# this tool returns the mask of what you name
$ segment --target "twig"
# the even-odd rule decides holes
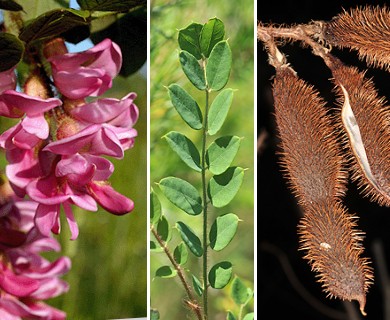
[[[160,236],[156,230],[155,229],[153,225],[151,225],[150,228],[151,231],[158,242],[163,249],[173,266],[177,272],[180,279],[183,285],[188,297],[188,302],[191,302],[194,306],[198,306],[197,302],[194,298],[192,294],[191,289],[184,276],[183,271],[180,266],[175,260],[165,242]],[[199,320],[202,320],[203,318],[200,308],[194,308],[196,307],[190,309],[196,314],[196,315]]]

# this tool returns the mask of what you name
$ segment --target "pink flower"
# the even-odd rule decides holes
[[[76,205],[88,211],[97,211],[97,206],[96,202],[111,213],[119,215],[124,214],[133,210],[134,205],[132,201],[114,190],[106,181],[111,175],[113,171],[113,166],[111,162],[103,158],[91,155],[84,155],[76,154],[71,156],[62,158],[57,164],[54,172],[48,176],[34,180],[28,184],[26,190],[31,199],[39,203],[35,218],[35,222],[41,233],[48,236],[51,232],[60,233],[60,210],[62,205],[72,234],[71,239],[76,239],[78,235],[78,227],[71,208],[72,205]]]
[[[84,98],[88,96],[99,96],[112,86],[112,79],[119,73],[122,63],[122,58],[121,51],[118,45],[114,43],[109,39],[105,39],[94,47],[84,52],[78,53],[70,53],[49,57],[52,67],[52,73],[55,85],[63,95],[69,98],[74,99]]]
[[[8,211],[0,219],[0,229],[7,232],[1,232],[0,249],[2,259],[0,263],[0,287],[2,293],[0,299],[0,319],[19,319],[23,318],[46,319],[65,319],[65,313],[47,305],[42,301],[60,295],[68,290],[68,284],[58,277],[69,271],[71,264],[69,258],[61,257],[52,263],[39,255],[44,251],[59,251],[60,247],[58,242],[53,238],[42,235],[35,226],[33,222],[34,215],[38,204],[31,201],[25,201],[10,194],[1,209]]]
[[[16,139],[17,142],[21,142],[23,145],[23,140],[25,141],[31,138],[35,141],[38,139],[46,139],[49,134],[49,126],[45,118],[44,113],[62,104],[62,101],[56,98],[44,99],[30,96],[26,94],[17,92],[13,90],[7,90],[0,95],[0,116],[3,116],[11,118],[21,118],[24,114],[26,115],[13,131],[12,139],[16,135],[20,135]],[[10,134],[9,132],[6,134],[8,139]]]
[[[138,109],[133,102],[136,96],[134,93],[130,93],[121,100],[111,98],[99,99],[97,101],[75,107],[69,113],[71,117],[64,121],[64,125],[58,127],[57,132],[58,141],[50,142],[43,150],[63,155],[71,155],[77,153],[86,153],[94,155],[105,155],[122,158],[125,150],[133,146],[137,132],[133,127],[138,118]]]

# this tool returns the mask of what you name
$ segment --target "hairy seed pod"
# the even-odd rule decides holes
[[[289,181],[291,189],[297,197],[300,204],[304,205],[323,200],[335,199],[344,195],[347,174],[343,169],[344,162],[334,129],[326,111],[325,104],[313,87],[297,77],[291,68],[285,66],[276,69],[273,90],[276,121],[281,141],[281,158],[283,170]]]
[[[385,104],[385,100],[378,95],[372,81],[365,78],[365,75],[356,68],[343,65],[338,59],[334,58],[331,67],[337,91],[340,97],[341,111],[341,118],[345,133],[344,139],[348,146],[347,151],[347,155],[351,162],[352,175],[352,179],[356,181],[364,194],[381,205],[390,206],[390,108]]]
[[[305,215],[299,226],[301,249],[307,251],[305,258],[309,260],[313,270],[319,274],[319,280],[331,297],[337,297],[344,300],[358,300],[361,311],[365,315],[364,309],[366,292],[372,278],[372,273],[368,265],[368,260],[360,257],[363,251],[361,243],[362,236],[360,232],[354,229],[356,225],[352,216],[347,214],[339,199],[344,195],[347,175],[343,168],[344,162],[339,145],[338,137],[334,133],[334,127],[325,109],[325,104],[314,89],[296,76],[294,71],[289,67],[285,65],[276,68],[273,90],[275,107],[275,115],[281,140],[282,156],[282,165],[291,187],[303,209]]]
[[[373,279],[373,272],[369,265],[369,259],[361,257],[364,249],[361,243],[363,237],[363,233],[356,229],[356,217],[347,213],[345,208],[339,202],[331,203],[321,202],[313,204],[306,210],[303,218],[301,219],[299,227],[300,239],[300,249],[306,251],[305,259],[309,260],[312,270],[316,272],[323,287],[330,297],[337,297],[344,300],[358,300],[362,314],[365,315],[366,292]]]
[[[329,22],[322,24],[323,30],[321,38],[331,45],[342,48],[347,47],[358,51],[360,58],[365,58],[370,65],[377,66],[389,70],[390,68],[390,10],[386,7],[379,7],[365,6],[367,7],[353,9],[348,12],[345,11],[334,18]]]

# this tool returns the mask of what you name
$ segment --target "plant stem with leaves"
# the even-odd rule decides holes
[[[224,40],[225,28],[221,20],[214,18],[203,24],[193,23],[179,31],[178,40],[180,48],[179,59],[183,71],[194,87],[204,93],[205,105],[202,111],[196,100],[183,88],[177,84],[168,85],[168,91],[172,104],[182,119],[191,129],[199,131],[201,138],[200,153],[194,142],[181,133],[173,130],[164,136],[170,147],[189,168],[200,174],[201,192],[188,181],[172,176],[161,179],[158,185],[165,197],[179,209],[195,219],[197,215],[202,215],[202,236],[199,237],[191,226],[179,220],[175,224],[182,241],[174,250],[174,262],[170,258],[172,266],[162,266],[156,272],[156,277],[169,278],[177,275],[182,276],[181,268],[187,261],[188,250],[197,258],[202,258],[201,270],[187,270],[192,278],[193,291],[202,301],[201,308],[186,288],[187,281],[182,281],[190,301],[185,301],[186,305],[198,315],[203,312],[202,319],[207,320],[210,316],[208,293],[209,288],[222,289],[231,281],[233,264],[229,261],[221,261],[210,267],[208,266],[209,249],[218,252],[224,249],[236,235],[239,219],[234,213],[226,213],[216,217],[210,228],[208,222],[214,212],[230,203],[239,191],[244,175],[244,168],[231,166],[239,147],[241,138],[234,136],[221,136],[208,145],[208,137],[216,134],[222,127],[233,100],[233,89],[224,88],[229,79],[232,61],[232,54],[228,41]],[[168,220],[161,211],[161,205],[156,193],[152,189],[151,200],[151,228],[161,248],[160,237],[167,246],[171,238],[171,234]],[[168,255],[166,247],[161,250],[157,245],[153,245],[157,251],[163,251]],[[229,310],[228,319],[236,319]],[[203,283],[197,278],[196,273],[201,274]],[[247,314],[247,319],[253,319],[253,314]],[[253,291],[247,296],[251,299]],[[212,99],[213,92],[218,94]],[[153,230],[158,230],[156,235]],[[194,220],[194,225],[198,222]]]

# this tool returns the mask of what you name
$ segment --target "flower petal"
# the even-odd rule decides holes
[[[20,117],[20,112],[25,113],[29,116],[36,116],[52,109],[62,104],[61,100],[57,98],[52,98],[44,99],[36,97],[31,96],[24,93],[19,92],[12,90],[7,90],[0,96],[0,100],[6,104],[8,113],[0,114],[9,117]]]
[[[132,200],[128,198],[114,190],[111,186],[103,182],[93,182],[87,185],[88,191],[93,198],[106,210],[113,214],[120,215],[127,213],[133,210],[134,204]]]
[[[23,276],[19,275],[15,275],[12,271],[4,266],[2,266],[0,274],[0,287],[7,292],[18,297],[22,297],[30,295],[33,292],[38,289],[39,285],[39,281]]]
[[[37,137],[43,140],[47,138],[49,134],[49,126],[43,114],[44,113],[33,116],[28,116],[23,119],[21,124],[22,124],[23,129],[28,133]]]
[[[50,205],[40,204],[37,209],[36,215],[34,221],[35,219],[35,224],[42,234],[46,236],[50,236],[51,234],[51,230],[59,214],[60,205]]]

